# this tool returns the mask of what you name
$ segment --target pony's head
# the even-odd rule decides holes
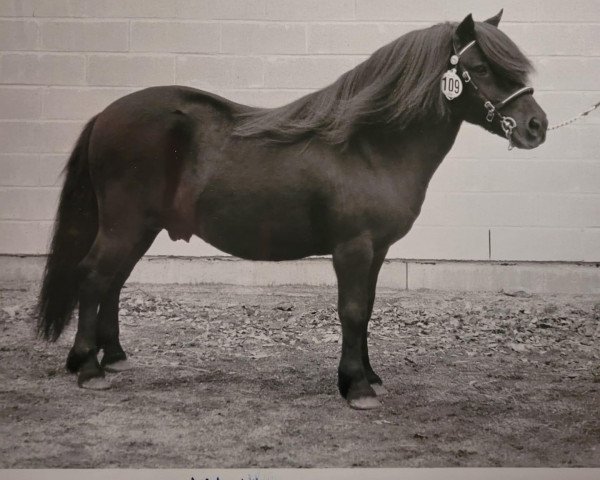
[[[527,86],[528,75],[532,69],[531,63],[508,37],[497,28],[502,14],[502,9],[497,15],[483,22],[474,22],[470,14],[457,26],[452,36],[453,50],[449,56],[449,69],[442,77],[440,86],[452,113],[471,123],[479,125],[496,134],[508,138],[511,146],[528,149],[537,147],[544,142],[548,123],[544,112],[533,97],[533,89]]]

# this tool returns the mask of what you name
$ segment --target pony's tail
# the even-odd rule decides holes
[[[78,300],[79,280],[77,267],[90,249],[98,230],[98,215],[97,202],[89,175],[88,154],[89,141],[96,117],[93,117],[85,126],[72,152],[64,171],[66,176],[60,198],[58,210],[55,221],[50,250],[43,277],[37,310],[37,332],[39,336],[52,341],[57,340],[70,319]]]

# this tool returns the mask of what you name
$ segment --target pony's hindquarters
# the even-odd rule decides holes
[[[72,152],[65,170],[66,176],[59,203],[49,254],[44,272],[38,306],[38,331],[41,336],[54,341],[58,338],[69,321],[78,300],[79,283],[78,278],[78,265],[88,252],[96,236],[98,228],[98,213],[97,204],[88,169],[88,150],[90,137],[96,120],[95,116],[85,126]]]
[[[105,109],[95,120],[92,133],[88,132],[89,147],[86,142],[85,180],[81,180],[88,188],[94,202],[94,226],[78,254],[68,265],[72,281],[69,292],[70,310],[78,301],[78,324],[74,343],[67,359],[67,369],[78,374],[78,385],[96,389],[108,388],[109,384],[104,379],[104,371],[122,369],[126,356],[119,340],[118,311],[120,291],[136,263],[147,250],[162,227],[164,212],[178,178],[180,155],[187,151],[180,134],[181,115],[174,112],[175,108],[158,95],[149,98],[148,92],[140,92],[118,100]],[[61,259],[69,245],[58,244],[56,257]],[[62,221],[59,214],[57,237],[63,232],[64,223],[68,231],[69,223]],[[57,337],[67,321],[63,321],[52,336]],[[99,351],[103,351],[102,364],[97,361]],[[49,318],[44,324],[55,325]],[[61,210],[69,206],[66,201]],[[88,208],[83,201],[82,208]]]
[[[90,268],[94,269],[97,256],[113,250],[121,263],[111,274],[110,282],[122,283],[139,258],[158,231],[156,222],[143,217],[161,208],[162,194],[165,167],[160,158],[172,147],[166,143],[158,149],[152,139],[164,139],[162,122],[154,121],[154,131],[145,127],[143,117],[148,105],[147,96],[138,93],[121,99],[88,122],[76,143],[65,169],[66,176],[59,203],[49,255],[44,273],[38,306],[38,332],[45,339],[55,340],[60,336],[79,300],[82,284]],[[136,109],[131,109],[129,99],[138,99]],[[159,100],[165,96],[154,95]]]
[[[79,385],[87,384],[90,388],[105,388],[109,385],[103,380],[104,371],[98,362],[97,355],[100,350],[104,351],[103,366],[121,368],[126,356],[119,342],[118,307],[120,290],[137,262],[149,247],[156,236],[157,229],[150,227],[142,200],[131,186],[131,180],[119,172],[116,178],[97,178],[93,166],[101,172],[112,158],[126,167],[130,159],[113,147],[114,139],[106,128],[107,120],[102,114],[89,121],[77,142],[66,167],[66,177],[59,204],[51,247],[44,274],[38,306],[38,330],[40,335],[49,340],[57,340],[67,324],[75,307],[79,306],[78,326],[74,344],[67,359],[67,369],[78,374]]]

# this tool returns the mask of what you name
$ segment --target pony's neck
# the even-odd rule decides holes
[[[462,121],[453,121],[423,126],[398,132],[395,136],[384,135],[377,140],[375,136],[365,142],[362,153],[364,161],[369,163],[371,168],[395,184],[397,190],[410,199],[410,210],[415,212],[415,219],[424,200],[427,189],[434,174],[454,143],[461,125]]]
[[[368,131],[364,133],[364,140],[374,154],[385,163],[389,163],[393,167],[400,167],[405,163],[417,164],[423,169],[424,173],[434,172],[452,147],[458,134],[462,121],[457,119],[450,119],[443,121],[424,123],[399,131],[383,129]]]

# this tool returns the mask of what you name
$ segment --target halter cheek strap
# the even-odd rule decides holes
[[[521,96],[527,94],[533,94],[534,90],[532,87],[528,86],[520,88],[501,101],[494,104],[484,95],[476,84],[472,79],[468,71],[463,67],[459,65],[460,56],[475,44],[475,39],[467,44],[458,51],[454,45],[454,53],[450,59],[450,63],[457,68],[458,68],[465,83],[471,84],[483,102],[483,106],[487,111],[486,120],[491,123],[497,115],[500,121],[500,125],[506,137],[509,141],[509,150],[513,148],[512,139],[512,133],[517,124],[513,117],[502,115],[499,110]]]
[[[456,52],[456,48],[454,45],[454,48],[455,54],[451,56],[450,61],[451,65],[457,65],[459,61],[461,55],[476,43],[475,39],[463,47],[460,51]]]

